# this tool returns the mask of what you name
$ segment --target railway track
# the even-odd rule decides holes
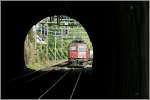
[[[30,98],[37,99],[51,99],[49,98],[56,99],[71,99],[75,97],[76,98],[80,98],[79,92],[81,83],[80,81],[84,82],[81,79],[82,75],[84,75],[86,68],[68,68],[66,71],[67,64],[60,64],[62,65],[57,65],[55,69],[41,72],[38,71],[24,76],[25,77],[19,78],[8,83],[10,84],[8,88],[9,92],[8,98],[17,98],[32,99]]]
[[[45,95],[42,96],[43,99],[49,98],[58,99],[68,99],[72,98],[73,95],[77,85],[79,78],[80,78],[79,75],[81,75],[82,70],[75,71],[71,70],[67,73],[69,74],[63,78],[53,89],[50,90],[52,91],[48,91]]]
[[[55,70],[58,66],[63,67],[68,65],[67,62],[62,62],[64,63],[60,63],[49,67],[46,67],[42,69],[37,70],[30,72],[24,74],[14,78],[11,79],[7,82],[11,82],[19,80],[20,82],[21,79],[25,80],[26,79],[33,78],[33,77],[38,75],[42,73],[43,75],[43,71],[47,71],[46,72],[48,71]]]

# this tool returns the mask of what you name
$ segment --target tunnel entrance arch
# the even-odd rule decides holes
[[[70,61],[73,65],[74,66],[78,66],[82,64],[87,67],[92,67],[93,59],[93,47],[87,32],[86,31],[82,25],[76,20],[67,16],[63,15],[55,15],[53,16],[44,18],[44,19],[40,21],[35,25],[32,26],[26,37],[24,44],[24,59],[26,67],[35,70],[43,69],[43,68],[56,65],[64,62],[70,65]],[[71,48],[73,48],[71,45],[71,44],[76,41],[76,48],[77,46],[76,55],[74,49],[72,53]],[[79,46],[82,44],[81,41],[85,43],[87,46],[86,48],[82,46]]]

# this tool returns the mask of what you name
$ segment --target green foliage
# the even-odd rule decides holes
[[[35,70],[46,67],[46,66],[50,66],[56,63],[55,59],[57,60],[57,62],[67,60],[68,51],[68,47],[71,42],[75,39],[80,38],[85,41],[90,49],[93,49],[92,46],[91,42],[86,32],[80,24],[78,27],[70,27],[69,29],[69,33],[68,35],[58,36],[55,37],[54,34],[54,32],[60,32],[63,30],[60,30],[66,27],[62,26],[61,26],[49,24],[49,32],[47,37],[44,41],[48,44],[40,44],[36,42],[36,39],[34,35],[33,34],[33,29],[30,30],[27,37],[26,36],[25,45],[25,61],[28,67]],[[39,36],[41,36],[41,33],[39,32],[35,33]],[[55,54],[56,54],[56,58],[55,58]],[[55,45],[56,43],[56,47]]]

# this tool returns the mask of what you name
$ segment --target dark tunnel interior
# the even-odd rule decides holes
[[[24,44],[25,38],[30,28],[39,21],[48,16],[59,15],[66,15],[71,17],[79,21],[83,26],[86,30],[92,43],[94,52],[93,66],[92,68],[93,76],[96,80],[95,84],[97,88],[97,99],[104,98],[141,98],[145,99],[149,98],[149,60],[148,56],[149,54],[148,44],[149,38],[149,2],[145,1],[115,2],[104,2],[99,2],[2,2],[2,66],[1,70],[2,80],[2,98],[9,98],[8,93],[8,80],[21,75],[28,72],[33,71],[26,69],[24,61]]]

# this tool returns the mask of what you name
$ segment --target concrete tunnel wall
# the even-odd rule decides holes
[[[93,65],[93,72],[97,80],[97,84],[101,90],[97,91],[104,94],[101,95],[110,97],[114,95],[118,97],[127,97],[131,98],[138,97],[142,98],[148,97],[148,21],[148,2],[102,2],[98,3],[84,2],[72,2],[56,2],[50,3],[36,2],[23,3],[25,2],[16,3],[10,2],[2,3],[2,7],[5,6],[2,10],[4,9],[8,12],[3,12],[2,17],[5,20],[2,20],[3,25],[2,30],[2,41],[5,41],[2,45],[3,57],[2,62],[2,85],[4,85],[7,80],[19,75],[25,71],[24,54],[24,41],[27,34],[30,28],[39,21],[48,16],[59,15],[65,15],[75,19],[85,28],[93,45],[94,54]]]

